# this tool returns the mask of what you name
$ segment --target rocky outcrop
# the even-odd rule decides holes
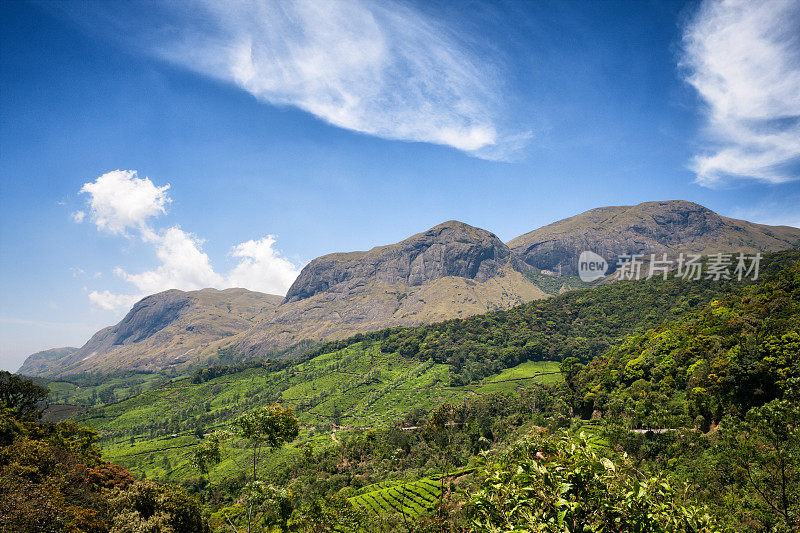
[[[399,325],[416,325],[507,308],[547,295],[521,272],[530,269],[493,233],[451,220],[397,243],[362,252],[330,254],[316,259],[305,267],[284,298],[238,289],[219,291],[211,289],[189,292],[171,290],[147,297],[135,304],[119,324],[99,331],[80,349],[59,360],[57,367],[39,368],[36,375],[72,374],[87,371],[105,372],[124,369],[153,370],[177,369],[214,357],[220,348],[229,348],[240,357],[267,357],[305,341],[317,341],[347,337],[353,334]]]
[[[645,202],[634,206],[601,207],[548,225],[511,240],[507,245],[530,266],[569,275],[576,275],[578,257],[583,250],[593,251],[614,263],[619,256],[625,254],[670,254],[683,252],[706,253],[766,252],[783,250],[800,246],[800,229],[783,226],[767,226],[724,217],[700,205],[684,201]]]
[[[83,348],[88,351],[107,350],[114,346],[120,346],[129,345],[152,336],[172,324],[197,304],[190,294],[179,290],[171,290],[147,297],[136,303],[120,323],[95,335]]]
[[[448,276],[454,276],[483,282],[493,277],[510,261],[516,261],[508,247],[493,234],[457,221],[448,221],[393,245],[377,247],[365,252],[336,253],[323,256],[311,261],[302,271],[287,293],[285,302],[296,302],[327,291],[340,284],[345,284],[354,287],[370,281],[389,286],[402,285],[417,287]]]
[[[377,247],[368,251],[330,254],[313,260],[302,271],[284,298],[240,289],[162,292],[139,301],[119,324],[97,332],[81,349],[52,356],[34,356],[21,368],[34,375],[64,375],[88,371],[103,372],[126,369],[184,371],[187,366],[208,361],[222,350],[246,358],[269,357],[311,342],[336,339],[395,326],[413,326],[505,309],[548,295],[536,281],[553,293],[573,285],[552,283],[553,279],[532,270],[539,269],[575,274],[579,255],[587,249],[613,260],[620,254],[678,253],[691,251],[697,253],[775,251],[800,246],[800,228],[765,226],[724,217],[691,202],[673,201],[595,209],[535,230],[504,244],[493,233],[455,221],[446,222],[395,244]]]
[[[394,326],[412,326],[508,308],[548,295],[523,274],[530,269],[494,234],[461,222],[448,221],[395,244],[377,247],[365,252],[335,253],[317,258],[307,265],[289,290],[283,304],[249,332],[235,345],[236,351],[248,357],[264,356],[305,339],[318,340],[339,339],[361,332],[373,331]]]

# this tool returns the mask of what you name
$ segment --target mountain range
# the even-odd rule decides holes
[[[799,247],[800,243],[800,229],[787,226],[768,226],[722,216],[698,204],[685,201],[654,201],[631,206],[600,207],[556,222],[517,237],[508,242],[508,246],[529,265],[546,270],[559,271],[563,274],[577,274],[577,258],[583,250],[590,250],[614,262],[620,255],[635,254],[675,254],[686,252],[705,254],[741,252],[749,253],[775,251]]]
[[[107,372],[121,370],[159,371],[180,370],[216,357],[221,350],[242,359],[275,356],[303,343],[341,339],[360,333],[396,326],[413,326],[506,309],[574,287],[579,254],[589,249],[611,260],[623,254],[768,252],[800,247],[800,229],[786,226],[767,226],[721,216],[698,204],[682,201],[661,201],[628,206],[600,207],[540,228],[504,243],[491,232],[456,221],[445,222],[400,242],[363,251],[329,254],[315,259],[305,266],[284,297],[240,289],[185,291],[171,290],[149,296],[134,305],[120,323],[97,332],[83,347],[57,349],[30,355],[18,372],[25,375],[52,377],[88,372]]]

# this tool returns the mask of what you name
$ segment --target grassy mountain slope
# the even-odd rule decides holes
[[[493,312],[460,320],[452,320],[420,327],[386,330],[323,345],[316,353],[339,348],[366,338],[381,342],[381,350],[449,366],[451,384],[458,385],[472,382],[528,360],[563,360],[572,356],[585,362],[602,353],[619,340],[628,335],[642,332],[667,320],[678,318],[719,296],[727,294],[752,281],[745,279],[741,281],[687,280],[669,277],[620,282],[566,293],[550,299],[535,301],[512,309]],[[765,255],[761,263],[762,274],[767,275],[791,264],[800,254],[796,250]]]
[[[327,340],[339,340],[361,333],[397,326],[415,326],[455,318],[465,317],[500,309],[507,309],[532,300],[546,298],[547,294],[520,272],[505,266],[498,274],[482,282],[455,276],[442,277],[420,286],[396,285],[384,285],[373,281],[360,283],[358,293],[336,287],[302,300],[283,304],[257,326],[243,335],[232,347],[249,358],[269,353],[280,347],[290,346],[304,339]]]
[[[405,531],[422,524],[424,531],[454,530],[471,522],[480,531],[489,523],[536,528],[549,518],[608,525],[621,517],[628,530],[643,530],[632,523],[661,523],[652,530],[790,531],[796,522],[800,440],[796,385],[800,382],[800,251],[767,255],[759,282],[723,283],[650,280],[601,286],[467,319],[366,334],[320,346],[298,360],[258,362],[200,370],[189,377],[158,385],[140,395],[81,414],[76,419],[99,430],[106,458],[131,468],[134,473],[182,482],[201,497],[214,525],[225,528],[227,513],[241,511],[242,465],[250,469],[251,448],[234,439],[206,480],[191,466],[192,451],[215,429],[226,428],[237,415],[276,401],[293,406],[301,426],[300,438],[265,458],[265,475],[298,529],[310,531]],[[479,367],[458,355],[478,352],[491,363]],[[539,351],[515,351],[525,339],[535,341]],[[587,422],[575,418],[600,412],[604,419]],[[573,436],[593,428],[588,443]],[[537,352],[557,361],[532,361]],[[607,346],[594,346],[585,339],[602,340]],[[708,525],[691,529],[685,521]],[[483,377],[460,383],[468,375]]]
[[[493,233],[456,221],[448,221],[394,244],[376,247],[368,251],[329,254],[315,259],[304,268],[288,292],[284,303],[236,343],[235,350],[249,357],[263,356],[277,349],[283,349],[302,339],[324,340],[341,339],[359,333],[401,325],[412,326],[508,308],[549,295],[523,274],[529,270]]]
[[[397,243],[362,252],[326,255],[315,260],[305,267],[285,298],[240,289],[184,291],[170,290],[139,301],[120,323],[96,333],[81,349],[57,359],[26,362],[20,371],[29,375],[54,377],[88,372],[149,371],[180,373],[188,367],[215,357],[221,348],[243,359],[274,357],[301,344],[348,337],[360,332],[373,331],[393,326],[412,326],[504,309],[547,296],[526,273],[529,268],[516,258],[504,243],[490,232],[451,220]]]
[[[618,283],[569,293],[551,299],[533,302],[510,310],[414,328],[392,329],[328,343],[296,362],[253,363],[252,369],[198,372],[194,378],[172,382],[128,400],[93,411],[81,420],[102,432],[102,442],[110,458],[139,472],[178,479],[193,475],[189,465],[189,451],[207,431],[256,406],[278,401],[294,406],[304,429],[301,439],[328,446],[332,441],[328,432],[334,425],[352,429],[392,426],[416,409],[431,409],[440,404],[495,391],[512,391],[530,382],[558,380],[559,362],[571,356],[587,362],[630,334],[640,334],[671,318],[678,318],[735,290],[736,283],[653,279]],[[764,271],[770,272],[797,259],[797,251],[765,257]],[[234,466],[222,463],[220,473]]]
[[[79,351],[43,357],[40,353],[22,365],[21,374],[52,377],[90,372],[149,371],[178,374],[190,367],[214,359],[220,351],[238,360],[296,355],[311,344],[397,326],[416,326],[503,310],[583,286],[572,274],[574,260],[583,249],[593,249],[604,254],[688,251],[761,251],[781,249],[800,244],[800,230],[786,227],[769,227],[721,217],[701,206],[685,202],[650,202],[636,206],[600,208],[559,222],[512,240],[508,247],[490,232],[451,220],[395,244],[377,247],[369,251],[330,254],[316,259],[305,267],[284,298],[239,289],[165,292],[142,299],[120,323],[96,333]],[[490,354],[489,363],[468,353],[459,364],[473,367],[461,377],[467,380],[499,370],[492,361],[531,358],[522,346],[512,343],[506,355]],[[541,269],[555,270],[559,264],[566,276],[558,278],[542,274]],[[598,345],[607,346],[607,340],[602,333]]]
[[[80,423],[89,425],[101,433],[100,442],[108,459],[151,477],[164,477],[177,480],[195,476],[189,461],[191,448],[201,441],[201,435],[256,406],[278,401],[294,408],[302,426],[301,441],[282,452],[292,456],[305,440],[324,447],[335,443],[330,434],[334,427],[339,431],[393,426],[414,409],[432,409],[446,401],[457,402],[465,397],[513,390],[523,383],[561,380],[557,362],[527,363],[508,373],[467,386],[455,387],[448,386],[448,371],[446,365],[423,363],[394,354],[381,353],[378,343],[353,345],[277,371],[257,367],[219,376],[199,384],[188,378],[172,382],[122,402],[92,411],[78,419]],[[231,458],[220,465],[214,475],[221,477],[235,469],[235,460]],[[270,460],[279,463],[280,456]]]

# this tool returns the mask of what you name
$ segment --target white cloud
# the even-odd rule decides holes
[[[91,303],[102,309],[120,312],[128,309],[142,297],[138,295],[133,295],[117,294],[113,293],[108,290],[104,290],[100,292],[94,291],[90,292],[88,296]]]
[[[690,166],[697,174],[696,181],[702,185],[713,186],[728,178],[753,179],[769,183],[786,182],[800,177],[800,4],[795,0],[706,0],[685,30],[683,66],[687,67],[687,81],[694,86],[707,105],[709,137],[713,144],[711,151],[696,155]]]
[[[141,229],[146,228],[147,219],[165,213],[166,204],[170,202],[167,192],[169,185],[156,187],[149,178],[138,178],[135,170],[116,170],[102,175],[93,182],[85,183],[79,192],[89,194],[89,203],[91,218],[100,230],[116,234],[123,234],[130,228]],[[80,215],[82,221],[84,215]]]
[[[158,5],[158,15],[143,15],[141,4],[133,14],[119,6],[109,18],[122,28],[114,35],[129,39],[130,44],[180,66],[235,85],[267,103],[298,107],[337,127],[385,138],[447,145],[479,157],[494,159],[512,158],[528,135],[517,131],[507,131],[507,112],[495,53],[478,54],[471,36],[413,7],[394,2],[373,0],[191,0]],[[104,25],[96,20],[93,27]]]
[[[223,278],[214,271],[207,256],[201,249],[202,242],[196,237],[176,227],[172,227],[161,233],[147,232],[145,239],[156,246],[156,255],[160,262],[158,268],[131,275],[121,268],[116,268],[115,273],[126,281],[135,285],[142,294],[151,294],[173,288],[185,290],[193,290],[208,287],[218,287],[223,285]]]
[[[275,240],[275,236],[269,235],[259,240],[252,240],[241,243],[233,248],[231,255],[235,257],[241,258],[239,264],[229,273],[225,285],[245,288],[273,294],[285,294],[288,289],[299,273],[298,267],[280,255],[273,247]]]
[[[85,217],[86,213],[82,210],[78,210],[78,211],[72,213],[71,216],[72,220],[76,223],[82,223]]]
[[[84,185],[81,191],[89,193],[92,218],[99,230],[128,235],[129,230],[138,235],[142,242],[153,247],[158,263],[157,267],[132,274],[122,267],[115,268],[115,274],[136,288],[132,294],[115,293],[108,290],[92,291],[88,295],[91,303],[103,309],[118,311],[125,311],[134,303],[145,296],[170,289],[193,290],[210,287],[217,288],[242,287],[252,290],[284,294],[299,273],[299,268],[283,257],[273,248],[275,237],[270,235],[258,240],[251,240],[236,245],[230,253],[240,261],[226,276],[215,271],[208,256],[202,249],[202,239],[175,226],[163,230],[151,227],[148,219],[164,212],[166,204],[171,201],[166,192],[169,186],[157,187],[148,179],[138,179],[135,171],[116,171],[102,176],[95,181]],[[73,276],[86,274],[82,269],[72,268]]]

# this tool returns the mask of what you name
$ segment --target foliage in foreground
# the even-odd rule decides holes
[[[48,391],[34,385],[29,380],[17,379],[4,381],[4,393],[0,399],[0,531],[23,533],[29,532],[156,533],[206,532],[208,528],[197,501],[178,488],[147,481],[135,481],[128,470],[103,460],[95,443],[97,435],[92,429],[78,426],[72,422],[47,423],[38,421],[40,414],[35,407]]]
[[[537,431],[514,444],[488,466],[479,489],[470,499],[467,506],[471,527],[476,531],[496,533],[505,532],[599,532],[604,531],[627,532],[713,532],[722,530],[706,508],[687,505],[680,494],[661,476],[647,477],[637,472],[624,457],[612,459],[602,456],[592,448],[582,434],[578,439],[566,433],[556,437]]]
[[[800,338],[800,261],[733,294],[718,298],[680,320],[629,338],[583,368],[579,363],[566,369],[567,382],[572,391],[571,405],[577,413],[603,413],[609,444],[627,452],[640,469],[667,471],[672,478],[688,483],[696,499],[707,502],[735,531],[793,531],[800,528]],[[629,428],[641,428],[637,434]]]

